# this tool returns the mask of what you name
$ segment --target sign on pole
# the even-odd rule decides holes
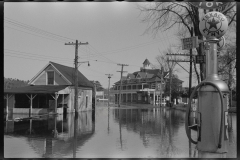
[[[189,50],[193,48],[197,48],[198,46],[198,37],[196,36],[191,37],[182,39],[181,38],[182,44],[182,50]]]
[[[208,9],[208,10],[212,9],[219,8],[227,4],[228,3],[230,2],[188,2],[191,4],[195,6],[196,7],[204,9]]]

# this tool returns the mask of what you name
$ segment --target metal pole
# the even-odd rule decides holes
[[[189,80],[189,100],[190,98],[191,93],[192,81],[192,49],[190,49],[190,67]],[[191,38],[193,35],[193,27],[191,27]]]

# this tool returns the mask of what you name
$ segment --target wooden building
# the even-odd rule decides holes
[[[133,73],[129,73],[127,76],[122,78],[121,100],[122,102],[126,102],[143,103],[154,104],[165,103],[166,99],[164,95],[165,85],[169,78],[169,72],[164,72],[163,67],[160,71],[160,69],[152,69],[151,64],[147,58],[143,63],[143,67],[140,68],[140,71],[137,71]],[[114,85],[114,90],[111,90],[111,94],[115,94],[115,102],[116,104],[119,100],[119,95],[120,85],[121,81],[119,79]],[[183,81],[179,80],[181,86]]]
[[[74,75],[75,70],[74,68],[55,63],[50,61],[47,65],[42,68],[29,82],[29,86],[10,89],[4,89],[4,95],[7,113],[29,113],[33,114],[56,113],[65,113],[74,112],[74,98],[75,94],[74,89]],[[79,111],[83,111],[92,110],[92,97],[93,85],[82,73],[78,71],[78,107]]]

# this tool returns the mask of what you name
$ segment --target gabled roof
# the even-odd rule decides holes
[[[136,77],[137,79],[139,75],[140,77],[141,78],[145,78],[146,77],[146,73],[144,72],[138,72],[137,76]]]
[[[74,85],[74,78],[75,68],[70,67],[55,63],[50,61],[48,65],[47,65],[39,72],[38,73],[29,83],[30,85],[43,71],[50,65],[54,68],[62,75],[63,79],[65,79],[69,84],[70,85]],[[80,72],[78,70],[78,86],[85,87],[89,87],[93,88],[94,85]]]
[[[128,80],[129,79],[134,79],[135,77],[135,75],[130,73],[127,75]]]
[[[156,75],[162,72],[161,71],[160,69],[144,69],[145,72],[143,73],[147,72],[145,73]],[[164,72],[163,77],[164,79],[165,77],[169,72]],[[132,74],[136,75],[140,72],[142,71],[138,71],[136,72],[135,72]]]
[[[153,74],[148,74],[147,73],[146,78],[151,78],[155,75]]]
[[[144,59],[146,60],[142,63],[144,64],[149,65],[151,64],[148,59]]]
[[[59,72],[61,72],[64,76],[65,77],[73,84],[74,84],[74,78],[75,68],[70,67],[59,64],[52,62],[49,63],[51,64],[59,70]],[[85,87],[89,87],[93,88],[94,87],[93,83],[91,83],[78,69],[78,86]]]

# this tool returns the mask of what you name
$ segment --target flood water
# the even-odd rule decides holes
[[[97,106],[95,112],[95,118],[92,111],[84,112],[80,112],[78,119],[75,119],[74,114],[61,115],[55,116],[43,117],[30,120],[16,121],[10,120],[19,117],[28,115],[9,115],[8,120],[4,124],[4,157],[7,158],[178,158],[199,157],[194,144],[189,143],[185,130],[185,112],[166,108],[136,109],[120,109],[115,107]],[[229,158],[236,158],[237,154],[236,149],[236,114],[230,114],[232,130],[229,134],[229,151],[226,156]],[[196,139],[197,135],[193,130],[192,137]]]

